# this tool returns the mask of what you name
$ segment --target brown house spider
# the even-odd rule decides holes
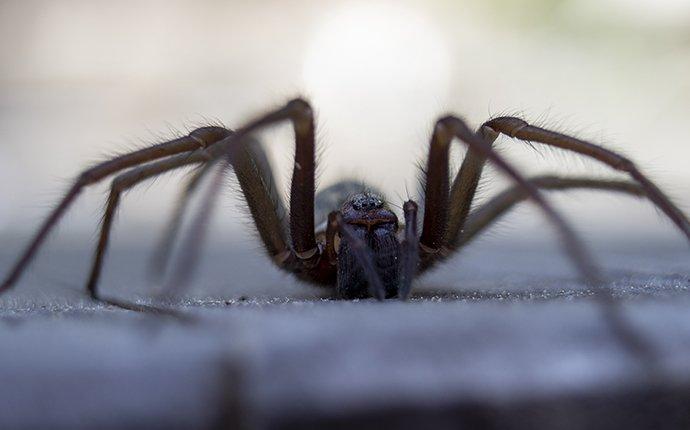
[[[475,134],[460,118],[448,116],[438,120],[434,129],[424,176],[424,213],[419,237],[417,233],[417,204],[410,199],[403,204],[404,228],[379,194],[361,189],[353,193],[352,183],[343,183],[315,196],[315,126],[311,106],[303,99],[294,99],[284,106],[254,120],[233,132],[221,127],[202,127],[183,137],[113,158],[83,172],[44,223],[0,287],[3,292],[14,285],[50,231],[84,187],[127,169],[113,181],[87,287],[90,297],[100,300],[97,285],[114,217],[122,193],[142,181],[183,166],[204,165],[190,184],[185,195],[190,194],[201,176],[218,160],[224,169],[234,169],[265,250],[278,267],[314,284],[334,287],[338,296],[346,299],[367,297],[407,299],[414,278],[458,250],[519,201],[529,198],[538,204],[562,236],[566,250],[587,280],[596,285],[602,284],[596,267],[567,223],[542,196],[538,189],[560,190],[572,188],[590,188],[646,196],[690,239],[690,224],[684,214],[627,158],[589,142],[531,125],[518,118],[500,117],[486,121]],[[629,174],[635,182],[600,180],[588,178],[543,177],[526,179],[491,147],[499,133],[521,140],[553,146],[583,154]],[[290,121],[294,129],[296,144],[287,229],[282,220],[283,205],[271,186],[273,176],[262,150],[249,139],[255,131],[286,120]],[[484,165],[489,159],[517,185],[470,213],[470,209]],[[456,138],[468,146],[468,152],[452,185],[449,177],[449,145]],[[324,228],[315,230],[315,203],[332,205]]]

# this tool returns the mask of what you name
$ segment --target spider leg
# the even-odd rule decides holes
[[[322,285],[330,285],[335,276],[335,268],[327,258],[321,258],[325,248],[316,243],[314,227],[315,161],[314,119],[310,105],[304,100],[294,99],[284,106],[252,121],[237,130],[233,136],[228,139],[230,143],[244,139],[260,129],[287,120],[292,123],[295,135],[296,148],[290,195],[289,226],[289,235],[284,231],[281,214],[284,210],[273,189],[266,184],[270,167],[252,150],[253,155],[242,162],[242,156],[249,155],[242,151],[229,151],[230,163],[236,172],[245,198],[264,246],[275,264],[280,268],[295,274],[303,280]],[[189,235],[189,241],[182,247],[186,249],[176,266],[190,268],[194,265],[187,261],[201,242],[194,237]],[[201,214],[195,219],[202,223],[206,218],[207,208],[200,207]],[[195,221],[189,229],[193,231],[199,231]],[[289,238],[291,246],[285,245]],[[238,149],[232,145],[230,149]]]
[[[221,181],[229,169],[233,169],[238,180],[243,196],[265,249],[267,253],[280,268],[287,268],[286,263],[292,254],[288,246],[287,232],[284,220],[285,208],[273,185],[274,179],[266,154],[255,139],[240,140],[241,150],[231,152],[223,161],[218,173],[209,189],[205,190],[205,195],[197,213],[192,221],[181,247],[181,253],[177,259],[175,272],[164,291],[175,295],[182,287],[186,286],[198,261],[199,250],[206,237],[206,228],[220,191]]]
[[[253,158],[257,152],[254,139],[235,140],[229,137],[209,148],[188,154],[182,154],[133,169],[117,177],[113,182],[102,222],[100,238],[96,250],[90,278],[86,288],[92,297],[97,298],[97,284],[100,274],[104,255],[109,241],[113,219],[118,207],[122,193],[143,181],[175,169],[194,164],[205,163],[201,168],[200,172],[210,169],[217,160],[223,159],[218,174],[214,179],[212,186],[201,205],[202,210],[192,223],[192,227],[183,247],[184,254],[177,265],[173,279],[176,287],[183,286],[189,278],[190,270],[196,263],[198,244],[203,242],[206,224],[219,191],[226,170],[229,166],[228,159],[232,162],[258,229],[269,254],[274,255],[287,251],[282,225],[276,205],[263,179],[268,173],[259,170],[258,164],[267,161]]]
[[[211,156],[205,151],[201,150],[190,153],[180,154],[133,169],[117,177],[113,180],[101,226],[99,239],[94,256],[91,272],[87,285],[87,291],[92,298],[98,299],[97,284],[101,272],[103,260],[108,244],[115,214],[119,205],[122,193],[143,181],[159,175],[165,172],[189,165],[208,161]]]
[[[518,187],[512,187],[497,195],[489,201],[470,213],[457,243],[457,247],[462,247],[466,245],[518,204],[528,198],[527,194]],[[545,190],[558,190],[587,189],[618,192],[638,197],[646,197],[646,190],[640,185],[626,181],[592,179],[584,177],[573,178],[553,176],[541,176],[528,179],[530,182],[540,189]]]
[[[432,258],[436,250],[440,249],[444,242],[444,237],[447,226],[448,217],[449,169],[449,154],[450,144],[454,136],[443,127],[436,125],[430,144],[426,170],[424,172],[424,211],[422,232],[419,240],[423,261]]]
[[[177,154],[192,151],[201,147],[209,146],[226,136],[230,132],[220,127],[204,127],[193,131],[187,136],[122,155],[101,163],[82,172],[54,210],[49,215],[0,286],[0,293],[9,289],[14,285],[33,258],[41,245],[51,230],[57,223],[85,187],[93,184],[119,171],[158,159]]]
[[[492,140],[483,138],[486,133],[491,139],[495,133],[493,129],[484,130],[482,134],[477,134],[471,131],[463,121],[456,117],[451,116],[440,119],[437,123],[434,132],[439,142],[450,141],[449,135],[457,138],[468,146],[468,151],[474,151],[479,156],[491,161],[497,167],[513,179],[528,196],[532,200],[537,203],[545,214],[558,230],[562,237],[566,250],[580,271],[594,288],[594,297],[601,306],[604,317],[611,328],[614,335],[631,354],[640,359],[647,368],[656,371],[657,367],[657,356],[654,348],[629,325],[615,302],[611,291],[604,282],[601,275],[575,233],[558,213],[542,196],[534,184],[528,181],[492,148]],[[425,252],[424,248],[420,243],[420,251]],[[427,189],[427,197],[429,191],[435,191]]]
[[[220,165],[212,178],[208,188],[205,192],[199,210],[192,221],[191,226],[187,232],[181,246],[181,253],[169,282],[165,286],[162,291],[162,295],[172,297],[177,296],[183,287],[187,286],[200,255],[199,248],[206,238],[208,222],[216,205],[217,197],[220,193],[222,184],[230,165],[227,159],[220,162]]]
[[[287,244],[289,242],[285,217],[286,211],[282,200],[276,191],[273,173],[265,153],[257,141],[251,139],[242,149],[232,154],[228,159],[227,168],[232,167],[259,236],[266,251],[270,257],[283,256],[290,250]]]
[[[215,163],[211,162],[204,164],[190,177],[177,200],[171,217],[168,221],[152,256],[149,267],[149,274],[155,279],[159,279],[164,273],[167,267],[171,252],[181,226],[183,218],[193,195],[199,185],[208,173],[211,172]]]
[[[313,112],[311,106],[305,101],[301,99],[295,99],[290,101],[284,106],[252,121],[237,130],[231,140],[239,140],[262,128],[287,120],[291,121],[293,126],[296,144],[293,172],[291,181],[289,218],[290,236],[293,249],[291,253],[284,253],[282,259],[288,259],[293,255],[299,260],[298,267],[307,269],[314,267],[321,257],[321,251],[317,245],[315,237],[314,220],[315,172],[315,128]]]
[[[568,150],[582,154],[604,163],[616,170],[627,173],[644,188],[650,200],[671,219],[690,241],[690,222],[683,212],[645,175],[638,168],[633,162],[617,153],[586,141],[553,131],[531,125],[521,119],[512,117],[500,117],[488,121],[482,126],[511,137],[531,142],[535,142]]]
[[[449,196],[448,157],[450,143],[456,137],[468,146],[468,157],[473,154],[478,158],[482,158],[481,167],[486,159],[490,160],[501,170],[513,179],[541,209],[561,234],[565,248],[582,274],[593,284],[600,284],[600,274],[574,232],[565,221],[542,196],[534,185],[530,183],[507,162],[491,148],[496,133],[487,132],[480,134],[473,133],[462,120],[456,117],[450,116],[439,120],[435,126],[431,142],[426,174],[425,193],[425,208],[422,233],[420,239],[420,252],[423,271],[444,255],[442,249],[446,242],[448,227]],[[470,169],[460,170],[459,177]],[[472,165],[472,170],[481,171]],[[475,191],[467,187],[472,195]],[[463,162],[463,167],[469,165]],[[453,200],[453,206],[458,202]]]
[[[275,182],[270,164],[266,154],[259,142],[243,142],[244,150],[237,153],[234,169],[244,196],[263,242],[268,251],[269,255],[273,256],[285,250],[287,241],[285,237],[283,221],[286,212],[283,203],[274,186]],[[201,165],[199,170],[191,177],[177,201],[173,214],[166,227],[151,261],[151,274],[157,277],[162,276],[170,258],[172,248],[178,235],[184,214],[201,180],[211,171],[218,160]],[[184,250],[189,249],[193,253],[197,251],[201,244],[201,240],[195,240],[189,235]],[[192,269],[194,264],[181,263],[177,268],[185,264]],[[200,214],[195,219],[203,219],[208,217]],[[228,169],[227,163],[220,169]],[[206,196],[205,201],[214,198]],[[199,221],[193,221],[195,226]]]
[[[135,312],[172,317],[181,322],[188,322],[190,323],[195,321],[195,319],[189,315],[185,314],[174,309],[140,304],[127,302],[112,298],[98,298],[96,300],[105,304],[117,307],[118,308]]]
[[[486,157],[482,154],[469,149],[466,154],[461,166],[453,182],[450,192],[450,201],[448,221],[448,227],[446,231],[444,242],[449,248],[455,248],[458,246],[457,242],[472,205],[486,161]],[[488,128],[483,127],[479,129],[479,134],[492,146],[499,134]]]
[[[419,259],[419,241],[417,233],[417,218],[418,206],[413,200],[409,200],[403,204],[403,209],[405,220],[405,226],[404,239],[402,243],[401,282],[398,292],[398,297],[402,300],[407,300],[411,291],[412,281],[418,271]]]

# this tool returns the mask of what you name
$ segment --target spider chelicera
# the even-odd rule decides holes
[[[183,166],[202,165],[187,187],[161,248],[165,251],[173,238],[185,203],[203,175],[214,165],[220,164],[219,171],[234,170],[263,245],[275,265],[305,281],[335,288],[337,295],[347,299],[368,297],[405,299],[409,297],[413,279],[461,248],[517,203],[528,198],[536,202],[561,234],[566,250],[587,280],[595,284],[602,284],[598,270],[567,223],[542,196],[541,190],[562,190],[576,188],[598,189],[647,197],[690,239],[690,224],[684,214],[628,159],[612,151],[583,140],[535,126],[515,117],[497,117],[486,122],[474,133],[461,118],[450,116],[440,118],[433,130],[426,167],[423,173],[424,209],[420,236],[418,232],[418,205],[410,199],[403,204],[404,227],[379,193],[351,182],[343,182],[315,194],[315,125],[311,105],[302,99],[296,99],[234,131],[216,126],[198,128],[185,136],[113,158],[83,172],[44,223],[0,287],[2,292],[15,284],[52,228],[84,188],[116,173],[126,170],[113,181],[87,286],[89,296],[100,300],[97,285],[113,221],[122,193],[142,181]],[[551,176],[526,179],[491,147],[500,133],[519,140],[561,148],[593,158],[629,175],[633,182]],[[252,138],[254,131],[288,120],[294,128],[296,147],[288,212],[272,186],[273,175],[262,149]],[[487,159],[512,179],[516,185],[474,210],[469,211]],[[455,139],[467,145],[469,151],[451,184],[449,168],[449,146]],[[318,226],[315,220],[316,210],[328,214]]]

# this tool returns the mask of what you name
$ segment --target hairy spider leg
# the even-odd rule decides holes
[[[413,200],[408,200],[403,205],[404,218],[405,222],[404,231],[404,238],[402,244],[400,285],[398,292],[398,297],[402,300],[407,300],[410,294],[412,286],[412,282],[418,271],[419,265],[419,240],[417,230],[417,222],[418,206]]]
[[[513,138],[547,145],[575,152],[597,160],[616,170],[627,173],[634,180],[643,187],[648,197],[679,229],[690,241],[690,222],[680,209],[630,160],[619,154],[595,144],[563,134],[531,125],[521,119],[513,117],[499,117],[486,122],[480,129],[484,133],[500,133]],[[459,218],[453,228],[449,229],[448,236],[450,244],[456,240],[461,230],[464,219]],[[481,172],[483,161],[480,156],[475,156],[473,172],[467,172],[466,177],[477,177]],[[477,189],[475,184],[471,194]]]
[[[203,163],[202,172],[219,159],[226,159],[219,170],[219,176],[216,180],[216,185],[202,203],[202,210],[193,222],[191,232],[183,248],[184,254],[173,278],[174,288],[184,286],[189,278],[189,272],[193,266],[198,254],[195,242],[203,242],[204,226],[220,189],[220,182],[229,164],[226,160],[234,160],[233,164],[257,227],[269,253],[275,255],[284,252],[287,248],[278,209],[261,176],[268,173],[258,171],[254,159],[248,151],[258,143],[253,139],[246,138],[242,140],[230,139],[230,136],[212,147],[189,154],[181,154],[131,170],[117,177],[113,182],[103,220],[99,242],[95,254],[87,290],[93,298],[97,297],[96,288],[112,228],[112,223],[123,192],[146,180],[166,172],[190,165]],[[257,153],[255,148],[250,151]]]
[[[271,243],[275,244],[267,251],[272,256],[285,249],[287,227],[284,224],[286,212],[282,199],[278,194],[275,185],[275,179],[267,156],[260,142],[250,142],[244,145],[245,150],[238,153],[234,169],[243,195],[254,220],[260,219],[263,226],[257,229],[264,243]],[[177,200],[171,218],[167,223],[160,240],[152,256],[150,266],[150,275],[158,279],[162,277],[168,265],[172,249],[178,236],[182,221],[191,200],[201,181],[214,167],[215,162],[210,162],[201,166],[189,180]],[[281,238],[280,242],[270,238]],[[228,169],[227,163],[221,168]]]
[[[518,204],[529,197],[520,186],[514,186],[503,191],[470,213],[457,242],[458,247],[465,246]],[[646,190],[638,184],[627,181],[613,180],[606,180],[584,177],[563,177],[550,175],[530,178],[527,180],[541,190],[556,191],[564,191],[576,189],[584,189],[616,192],[642,198],[646,197]]]
[[[293,172],[291,183],[289,225],[292,250],[286,249],[277,255],[273,255],[275,261],[281,266],[287,260],[294,256],[298,259],[300,268],[308,268],[314,266],[320,258],[320,250],[316,244],[314,222],[315,170],[315,128],[313,112],[311,106],[305,101],[301,99],[295,99],[290,101],[283,107],[270,112],[250,122],[237,130],[230,140],[238,141],[260,129],[289,119],[293,126],[296,145]]]
[[[465,222],[472,206],[482,173],[486,162],[486,158],[483,154],[468,148],[459,170],[454,180],[450,190],[450,205],[449,210],[448,223],[444,238],[444,245],[452,250],[458,247],[456,242],[459,237],[459,233],[463,230]],[[487,143],[492,146],[499,134],[494,131],[485,127],[481,127],[478,132]],[[444,257],[445,252],[440,252],[427,261],[427,268]]]
[[[431,144],[425,191],[425,209],[423,230],[420,240],[420,252],[422,256],[422,270],[429,266],[429,261],[439,257],[433,255],[441,253],[446,232],[449,191],[448,180],[448,152],[451,141],[456,138],[468,146],[468,150],[476,152],[492,162],[519,185],[541,209],[562,237],[565,248],[580,272],[589,282],[596,285],[601,283],[601,275],[575,233],[555,209],[544,199],[539,191],[502,157],[493,150],[491,143],[469,129],[463,120],[452,115],[439,120],[435,126]],[[439,215],[436,211],[441,211],[444,215]]]
[[[161,291],[161,295],[173,297],[179,295],[182,289],[187,286],[200,257],[199,244],[205,241],[208,231],[208,224],[217,202],[216,196],[220,195],[224,179],[228,172],[230,163],[227,158],[219,163],[220,165],[213,174],[210,184],[204,194],[203,199],[200,204],[200,210],[196,213],[191,225],[182,242],[181,251],[178,264],[174,264],[174,271],[165,286]]]
[[[521,119],[509,117],[501,117],[487,122],[479,129],[479,133],[488,141],[493,143],[500,132],[524,140],[545,144],[580,153],[603,162],[619,170],[628,171],[640,184],[649,198],[688,236],[688,220],[679,209],[629,160],[609,150],[584,141],[529,125]],[[445,249],[424,261],[422,270],[426,270],[434,264],[463,245],[463,233],[466,220],[486,161],[486,157],[470,148],[451,187],[448,221],[448,227],[445,234]]]
[[[176,154],[193,151],[201,147],[210,146],[227,135],[227,130],[220,127],[204,127],[193,131],[187,136],[176,139],[116,157],[110,160],[101,163],[82,172],[54,210],[51,212],[0,286],[0,293],[9,289],[15,284],[35,255],[37,251],[49,233],[84,188],[122,170],[141,164]]]
[[[206,151],[198,150],[190,154],[180,154],[130,170],[115,178],[112,183],[101,225],[99,240],[95,252],[90,275],[87,285],[87,291],[92,298],[98,299],[97,285],[99,280],[104,256],[109,242],[113,221],[121,200],[121,196],[123,192],[146,180],[166,172],[186,166],[201,163],[210,160],[212,156]],[[221,148],[218,144],[211,148]]]
[[[237,174],[239,165],[246,163],[255,167],[243,169],[248,175],[238,174],[239,182],[262,241],[272,260],[278,267],[296,275],[301,279],[318,284],[327,285],[334,279],[335,269],[328,260],[322,257],[323,249],[317,245],[314,228],[315,162],[314,120],[311,106],[303,99],[294,99],[282,107],[251,121],[237,130],[229,140],[234,142],[244,139],[260,129],[287,120],[292,123],[296,142],[294,167],[291,185],[289,219],[289,234],[285,232],[280,214],[284,210],[281,203],[275,197],[275,191],[266,185],[268,163],[245,152],[245,160],[240,160],[242,151],[230,152],[230,162]],[[175,265],[181,267],[191,267],[183,254]],[[201,245],[200,241],[192,239],[185,249],[197,249]],[[291,248],[281,242],[276,245],[276,239],[289,237]],[[197,229],[193,222],[189,230]],[[190,255],[190,251],[185,251],[185,255]],[[200,211],[205,211],[204,207],[200,207]]]
[[[238,151],[231,151],[222,163],[212,185],[204,193],[203,201],[193,219],[182,243],[181,252],[174,267],[175,271],[164,289],[164,293],[174,295],[187,285],[194,269],[197,264],[201,246],[205,240],[207,228],[215,202],[220,194],[221,180],[231,168],[237,177],[243,196],[265,249],[270,258],[277,258],[279,266],[284,262],[283,256],[290,251],[287,245],[287,231],[284,221],[285,209],[273,185],[273,176],[266,156],[258,142],[253,139],[245,139]]]
[[[149,262],[149,276],[154,280],[158,280],[164,275],[168,265],[172,250],[178,236],[184,216],[195,192],[204,179],[213,169],[216,164],[215,160],[203,164],[195,171],[187,181],[182,191],[176,200],[175,205],[170,218],[167,222]]]
[[[492,162],[501,170],[513,179],[517,184],[542,210],[549,219],[557,228],[562,237],[566,250],[580,271],[594,288],[594,296],[601,306],[604,316],[616,337],[625,348],[638,358],[650,369],[657,371],[657,355],[652,345],[631,327],[627,322],[620,308],[616,305],[611,291],[608,287],[598,269],[574,232],[565,221],[542,196],[535,185],[528,181],[492,148],[492,139],[487,140],[483,138],[483,134],[493,135],[492,129],[479,134],[472,132],[461,118],[449,116],[439,120],[436,125],[434,133],[443,134],[449,133],[468,146],[468,152],[474,151],[479,155]],[[425,252],[424,247],[420,245],[420,251]],[[441,140],[445,140],[445,136],[441,136]]]

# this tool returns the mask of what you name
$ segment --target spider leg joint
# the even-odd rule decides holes
[[[294,122],[294,127],[297,132],[301,134],[307,134],[313,125],[313,111],[309,103],[303,99],[297,98],[288,102],[287,107]]]
[[[520,131],[530,125],[526,122],[518,118],[510,117],[499,117],[492,120],[488,121],[485,125],[493,129],[507,134],[511,137],[515,138]]]
[[[209,144],[217,141],[222,139],[226,137],[230,134],[230,131],[222,127],[212,126],[198,128],[189,133],[188,137],[197,142],[201,148],[206,148]]]

